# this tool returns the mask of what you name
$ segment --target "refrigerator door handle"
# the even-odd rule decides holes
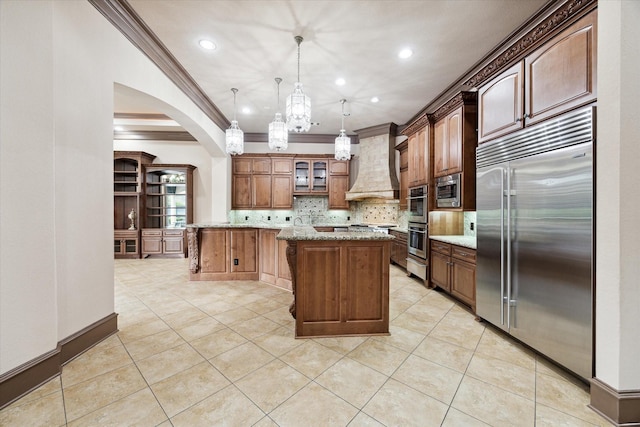
[[[500,293],[501,297],[500,312],[501,325],[505,325],[505,311],[504,309],[506,296],[505,295],[505,259],[504,244],[505,246],[504,233],[505,197],[507,197],[505,190],[505,181],[506,177],[505,170],[502,170],[501,191],[502,195],[500,205],[500,276]]]
[[[507,330],[509,330],[511,326],[511,304],[512,306],[511,291],[512,286],[511,279],[511,228],[511,199],[512,193],[511,184],[513,171],[509,165],[506,172],[507,190],[506,210],[507,214],[506,226],[507,230],[506,231],[507,236],[506,243],[503,238],[503,244],[506,244],[506,281],[505,285],[506,289],[506,303],[507,311],[506,315],[507,319]]]

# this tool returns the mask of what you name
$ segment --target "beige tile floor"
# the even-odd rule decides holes
[[[0,426],[255,426],[605,426],[609,424],[586,406],[589,401],[588,387],[491,328],[475,321],[474,316],[440,292],[429,290],[392,265],[390,285],[391,336],[308,339],[293,339],[294,322],[288,312],[290,293],[260,282],[189,282],[186,259],[149,259],[145,260],[115,260],[115,292],[120,331],[64,366],[62,374],[0,412]]]

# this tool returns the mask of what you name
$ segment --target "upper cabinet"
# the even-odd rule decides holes
[[[399,204],[399,210],[406,210],[408,201],[407,199],[408,195],[408,175],[409,165],[408,144],[408,140],[406,140],[399,144],[395,148],[399,153],[399,174],[400,178],[399,181],[400,185]]]
[[[435,189],[435,178],[460,173],[460,209],[471,210],[475,209],[475,150],[477,146],[477,107],[476,102],[477,98],[475,92],[461,92],[432,114],[434,132],[432,149],[433,155],[433,179],[431,187]]]
[[[346,193],[349,189],[349,161],[345,161],[329,159],[329,209],[349,209],[349,201],[346,200]]]
[[[328,159],[301,159],[295,158],[294,194],[328,194]]]
[[[402,133],[408,137],[407,159],[408,163],[407,174],[408,187],[411,187],[428,184],[429,178],[429,155],[430,135],[431,129],[427,115],[422,115],[412,123],[405,128]]]
[[[479,114],[478,129],[478,142],[484,142],[546,119],[572,109],[595,101],[597,96],[597,69],[596,65],[597,51],[597,9],[580,19],[527,56],[483,85],[478,92],[478,110]]]

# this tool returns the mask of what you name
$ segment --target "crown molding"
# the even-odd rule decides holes
[[[377,125],[361,129],[354,131],[358,134],[359,138],[367,138],[380,135],[389,135],[396,136],[397,129],[397,125],[392,122],[383,124]]]
[[[429,124],[429,118],[427,114],[423,112],[423,114],[414,119],[412,122],[402,129],[401,134],[407,136],[413,135],[414,134],[421,129],[425,127]]]
[[[472,92],[464,91],[459,93],[451,99],[446,103],[437,109],[434,113],[430,115],[431,119],[435,122],[449,113],[459,106],[462,105],[467,105],[471,104],[475,105],[477,101],[477,92]]]
[[[181,90],[221,129],[225,129],[230,126],[230,122],[215,105],[190,75],[160,40],[133,9],[126,0],[87,0],[135,46],[139,49]]]
[[[330,144],[334,144],[337,135],[321,134],[309,134],[289,133],[288,142],[291,143],[311,143]],[[268,143],[268,133],[244,133],[244,141],[247,143]],[[351,145],[359,144],[359,135],[348,135],[351,139]]]
[[[114,131],[114,140],[141,140],[164,141],[197,141],[189,132],[183,131]]]
[[[168,116],[164,114],[158,113],[119,113],[115,112],[114,115],[114,119],[142,120],[173,120]]]

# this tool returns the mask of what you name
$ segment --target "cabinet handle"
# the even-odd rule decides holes
[[[524,119],[519,117],[515,119],[515,123],[516,123],[520,122]]]
[[[523,117],[523,119],[531,118],[532,117],[529,113],[525,113]]]

